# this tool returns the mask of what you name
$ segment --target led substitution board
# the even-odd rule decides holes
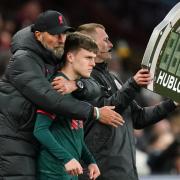
[[[171,10],[160,24],[155,27],[149,41],[146,49],[144,55],[142,62],[142,67],[148,68],[153,77],[152,83],[147,86],[147,90],[148,89],[163,96],[168,97],[180,103],[180,3],[177,3]]]

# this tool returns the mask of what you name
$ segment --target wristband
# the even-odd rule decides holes
[[[99,120],[100,116],[99,108],[95,107],[94,106],[96,113],[96,120]]]

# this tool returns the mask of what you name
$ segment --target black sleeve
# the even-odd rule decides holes
[[[133,101],[132,107],[132,111],[133,125],[135,129],[140,129],[145,128],[145,127],[153,124],[167,117],[170,113],[176,109],[176,107],[173,101],[171,100],[166,100],[157,105],[143,108],[136,104],[138,103],[134,102]]]
[[[84,100],[88,100],[86,101],[92,100],[100,96],[101,94],[101,88],[98,82],[96,81],[91,77],[89,78],[82,78],[80,79],[84,86],[82,89],[78,89],[72,93],[73,95],[74,96],[79,99],[82,100],[82,99]]]
[[[46,111],[71,117],[78,119],[88,119],[93,113],[93,106],[86,102],[80,101],[72,97],[68,99],[63,97],[63,95],[61,95],[53,89],[43,73],[42,67],[36,62],[36,59],[34,59],[29,55],[25,53],[13,56],[6,73],[6,76],[8,79],[16,89],[30,101],[41,108],[42,109]]]
[[[101,95],[100,97],[95,100],[97,101],[92,102],[93,105],[97,104],[99,106],[97,107],[108,106],[106,105],[116,106],[116,111],[120,113],[122,113],[131,103],[135,97],[138,92],[139,92],[140,88],[136,83],[133,78],[131,78],[127,80],[125,84],[123,84],[121,89],[116,91],[116,92],[111,95],[110,94],[107,89],[107,85],[102,82],[99,82],[100,80],[97,82],[102,85],[101,90]]]

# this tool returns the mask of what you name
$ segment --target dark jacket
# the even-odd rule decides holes
[[[138,177],[136,169],[135,150],[135,142],[133,132],[133,128],[139,129],[143,128],[147,126],[155,123],[167,116],[169,113],[175,109],[175,105],[171,100],[165,101],[158,105],[153,107],[142,108],[133,100],[139,90],[139,88],[136,83],[131,77],[121,88],[121,84],[117,78],[109,73],[106,64],[102,63],[103,64],[97,64],[94,69],[92,75],[95,80],[97,80],[102,87],[102,95],[94,102],[97,106],[110,105],[116,105],[116,111],[120,113],[123,117],[125,121],[125,124],[116,128],[102,124],[97,121],[86,121],[84,131],[85,129],[85,141],[90,150],[94,156],[101,171],[101,175],[97,180],[138,180]]]
[[[35,158],[37,153],[38,147],[32,133],[33,131],[36,107],[40,107],[41,109],[65,116],[72,117],[78,119],[87,119],[93,116],[93,107],[88,103],[78,100],[73,97],[65,100],[62,95],[56,92],[51,86],[46,77],[47,77],[53,74],[59,61],[51,53],[41,46],[41,44],[34,38],[34,34],[31,32],[30,27],[28,27],[16,33],[12,41],[12,53],[13,55],[7,68],[7,70],[3,78],[0,82],[0,179],[2,178],[8,180],[34,180],[36,172],[35,165]]]

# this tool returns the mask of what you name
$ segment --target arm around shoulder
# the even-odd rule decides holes
[[[46,78],[42,68],[43,68],[43,62],[39,63],[38,64],[37,60],[32,57],[28,55],[27,55],[25,51],[24,54],[14,55],[12,58],[12,60],[9,65],[7,70],[6,75],[7,78],[14,87],[29,100],[34,104],[38,106],[42,109],[56,114],[60,113],[60,114],[79,119],[87,119],[92,116],[93,111],[93,107],[88,103],[86,102],[80,101],[72,97],[67,99],[63,95],[59,94],[56,90],[53,89],[47,78]]]

